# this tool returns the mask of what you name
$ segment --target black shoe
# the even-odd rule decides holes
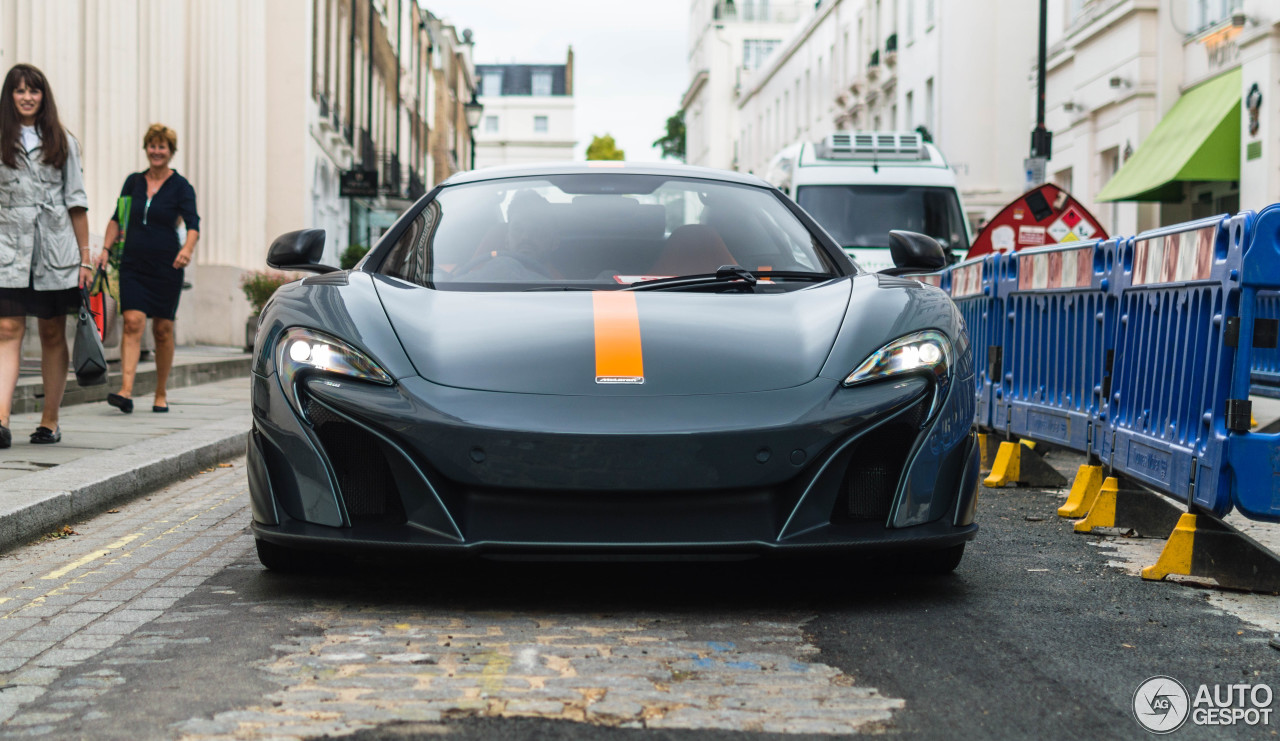
[[[107,397],[108,404],[117,408],[125,414],[131,414],[133,410],[133,399],[121,396],[110,392]]]
[[[167,405],[163,406],[153,405],[152,409],[153,413],[166,413],[169,411],[169,407]]]
[[[0,425],[0,449],[10,448],[12,439],[11,431],[7,427]]]
[[[52,444],[60,442],[61,438],[60,428],[53,430],[43,426],[38,426],[35,431],[30,435],[30,442],[33,444]]]

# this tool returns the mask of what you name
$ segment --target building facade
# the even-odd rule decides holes
[[[565,64],[477,64],[476,74],[480,87],[479,101],[484,107],[482,120],[475,133],[477,167],[573,160],[576,141],[574,130],[573,51],[569,48]]]
[[[812,2],[775,0],[691,0],[688,57],[690,81],[681,101],[686,129],[686,163],[723,169],[739,169],[739,125],[738,100],[745,73],[764,64],[781,45],[790,39],[813,6]]]
[[[82,143],[93,245],[97,247],[126,175],[146,168],[141,138],[148,125],[159,121],[178,131],[179,147],[172,165],[193,183],[202,217],[201,239],[185,279],[193,285],[181,300],[176,330],[179,343],[242,345],[250,308],[239,286],[244,272],[263,269],[267,246],[280,233],[313,226],[327,229],[325,261],[335,265],[346,246],[376,238],[380,223],[440,178],[432,163],[449,159],[433,147],[467,147],[469,136],[433,139],[442,52],[447,46],[451,95],[469,101],[471,84],[469,44],[452,44],[454,29],[409,0],[229,0],[138,0],[128,3],[88,3],[71,0],[0,0],[0,72],[21,61],[37,65],[48,76],[64,123]],[[376,170],[378,193],[356,200],[340,195],[341,172]]]
[[[1046,103],[1048,126],[1054,133],[1054,152],[1047,169],[1050,179],[1066,185],[1113,232],[1130,233],[1204,216],[1258,208],[1280,200],[1280,8],[1268,0],[1202,0],[1196,3],[1149,0],[1050,0]]]
[[[1014,0],[970,0],[964,3],[946,3],[933,0],[827,0],[814,7],[784,44],[759,68],[738,73],[738,169],[763,174],[775,153],[799,140],[818,141],[836,130],[926,130],[956,172],[968,217],[975,223],[997,211],[1026,189],[1022,161],[1027,156],[1031,126],[1025,113],[1033,95],[1027,70],[1035,55],[1035,4]],[[981,38],[999,38],[1000,44],[974,43]]]

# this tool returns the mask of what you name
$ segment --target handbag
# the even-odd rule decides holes
[[[81,289],[81,298],[72,358],[72,364],[78,386],[93,386],[107,383],[107,366],[102,342],[88,302],[88,291]]]

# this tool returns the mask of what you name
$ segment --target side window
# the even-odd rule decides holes
[[[392,248],[382,266],[381,272],[420,285],[428,285],[431,278],[431,270],[428,246],[438,224],[440,209],[437,201],[433,201],[425,207],[411,223]]]

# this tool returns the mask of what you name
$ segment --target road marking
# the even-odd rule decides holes
[[[52,580],[61,578],[67,574],[91,562],[101,558],[141,537],[142,533],[135,533],[126,536],[108,545],[104,549],[93,552],[71,563],[40,578],[44,580]]]

